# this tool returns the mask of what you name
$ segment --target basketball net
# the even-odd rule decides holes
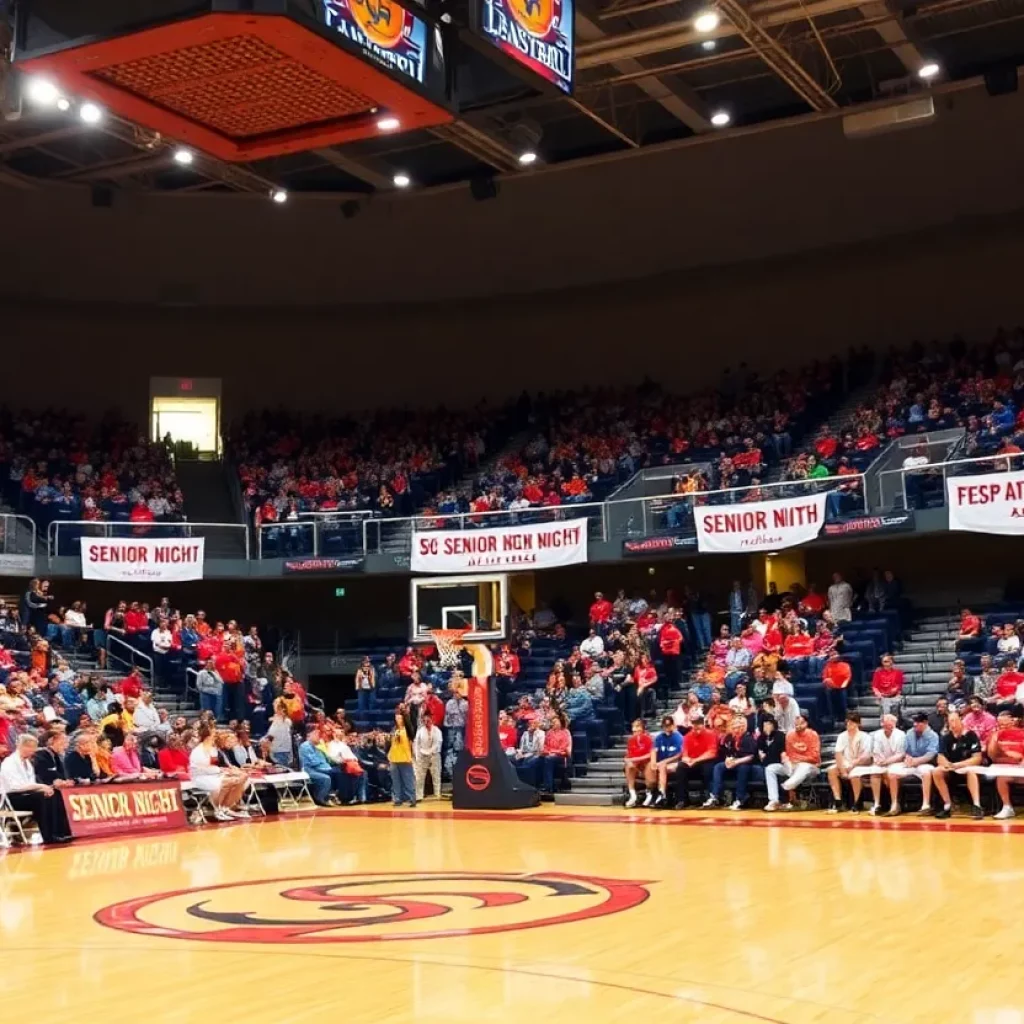
[[[471,632],[467,627],[458,629],[435,629],[430,632],[438,653],[439,665],[444,668],[453,669],[459,667],[459,657],[462,646],[462,639],[466,633]]]

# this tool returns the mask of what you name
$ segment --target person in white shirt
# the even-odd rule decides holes
[[[33,761],[38,749],[38,740],[32,734],[24,734],[18,737],[16,749],[0,763],[0,792],[4,793],[15,810],[30,812],[35,820],[44,844],[70,842],[70,830],[62,800],[53,787],[37,782]]]
[[[584,639],[580,645],[580,653],[590,659],[597,658],[604,654],[605,647],[603,638],[594,630],[590,630],[588,637]]]
[[[148,691],[143,691],[140,700],[133,713],[133,726],[136,732],[142,734],[160,731],[161,722],[159,712],[152,704],[152,693]],[[144,736],[141,742],[145,742]]]
[[[784,691],[778,693],[773,687],[773,693],[775,704],[775,717],[777,730],[787,734],[795,729],[796,719],[802,712],[796,700]]]
[[[354,794],[349,801],[350,804],[367,803],[367,775],[348,743],[336,734],[326,745],[327,758],[340,766],[345,774],[352,782],[354,786]],[[353,763],[360,768],[358,773],[346,767],[346,763]]]
[[[423,712],[413,743],[413,765],[415,777],[417,800],[423,800],[426,776],[429,771],[431,775],[435,799],[440,799],[441,789],[441,755],[443,738],[441,730],[434,725],[429,712]]]
[[[837,622],[852,620],[852,606],[854,595],[851,585],[845,581],[840,573],[833,573],[833,582],[828,591],[829,610]]]
[[[850,773],[851,779],[869,776],[873,797],[872,815],[879,815],[881,811],[880,806],[882,777],[888,775],[890,766],[903,762],[906,755],[906,737],[904,732],[897,728],[897,719],[895,715],[889,714],[883,716],[880,729],[872,734],[872,759],[870,764],[853,769]]]
[[[827,776],[833,798],[829,813],[839,813],[844,809],[842,793],[842,780],[848,780],[852,791],[852,801],[851,810],[856,813],[859,809],[863,784],[861,775],[850,776],[855,769],[870,766],[873,761],[873,744],[871,736],[860,729],[861,717],[858,711],[849,711],[846,716],[846,730],[837,737],[835,748],[835,763],[827,769]]]
[[[249,813],[243,809],[236,809],[248,784],[248,779],[239,768],[222,768],[219,763],[215,726],[207,721],[201,721],[198,730],[199,743],[192,749],[189,759],[190,778],[193,786],[206,792],[214,809],[214,817],[221,821],[229,821],[238,818],[249,818]]]
[[[1000,654],[1010,654],[1015,655],[1019,654],[1021,647],[1020,639],[1015,632],[1013,625],[1007,623],[1004,627],[1002,635],[997,642],[997,647]]]
[[[154,661],[153,672],[155,680],[164,680],[167,675],[167,668],[168,656],[173,646],[173,637],[166,620],[161,618],[157,627],[151,634],[151,641]]]

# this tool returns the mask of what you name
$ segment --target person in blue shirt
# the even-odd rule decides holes
[[[890,765],[886,776],[891,798],[891,806],[886,816],[896,816],[901,813],[899,799],[899,788],[903,779],[909,776],[920,778],[924,775],[934,771],[936,759],[939,751],[939,736],[929,727],[927,714],[922,711],[913,716],[914,727],[906,733],[905,754],[903,761]]]
[[[595,720],[595,716],[593,698],[582,682],[581,678],[577,676],[573,678],[573,685],[566,697],[566,710],[569,718],[575,725]]]
[[[298,753],[301,770],[306,772],[310,777],[310,784],[314,801],[319,806],[328,806],[332,803],[340,803],[344,777],[342,771],[331,763],[319,746],[321,739],[319,730],[314,726],[307,733],[307,738],[299,747]]]
[[[657,773],[657,796],[650,787],[643,806],[664,806],[667,798],[667,777],[669,772],[675,770],[682,755],[683,747],[683,736],[677,732],[673,717],[665,715],[661,722],[662,730],[655,736],[652,763]]]

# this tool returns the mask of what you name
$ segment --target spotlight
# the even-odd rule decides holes
[[[103,113],[100,107],[95,104],[90,102],[85,102],[79,109],[79,115],[83,122],[90,125],[94,125],[100,122],[103,117]]]
[[[526,166],[534,164],[538,158],[536,152],[528,150],[521,153],[518,159],[520,164]]]
[[[400,122],[397,117],[387,116],[379,119],[376,124],[377,128],[383,132],[389,132],[397,130],[400,126]]]
[[[66,112],[70,109],[71,105],[70,101],[64,97],[60,97],[56,102],[57,109],[62,112]]]
[[[33,77],[28,80],[25,91],[26,96],[31,102],[43,106],[51,106],[57,103],[60,97],[59,91],[56,85],[48,79],[40,77]]]
[[[282,189],[276,189],[271,192],[271,197],[272,201],[278,204],[282,204],[286,202],[288,198],[288,192]]]
[[[707,39],[702,42],[702,49],[709,52],[715,50],[717,45],[716,40],[712,39]]]
[[[702,33],[708,33],[714,31],[718,26],[720,22],[720,16],[715,10],[705,10],[698,13],[694,19],[693,24],[695,31]]]
[[[711,124],[717,127],[723,127],[729,124],[731,120],[731,116],[728,112],[719,110],[711,115]]]
[[[173,159],[176,163],[182,166],[188,166],[192,164],[194,160],[194,156],[191,150],[184,147],[180,147],[174,151]]]
[[[939,75],[941,69],[938,63],[933,61],[923,64],[918,70],[918,76],[924,80],[929,80]]]
[[[406,172],[397,172],[393,177],[393,183],[395,187],[402,189],[409,187],[411,184],[411,178]]]

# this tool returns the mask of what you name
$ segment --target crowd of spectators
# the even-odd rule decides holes
[[[4,502],[18,512],[33,517],[43,534],[52,521],[107,521],[133,524],[139,529],[152,522],[173,522],[182,519],[183,498],[175,477],[168,443],[151,443],[139,428],[110,413],[97,422],[65,410],[22,411],[15,414],[6,409],[0,410],[0,485]]]

